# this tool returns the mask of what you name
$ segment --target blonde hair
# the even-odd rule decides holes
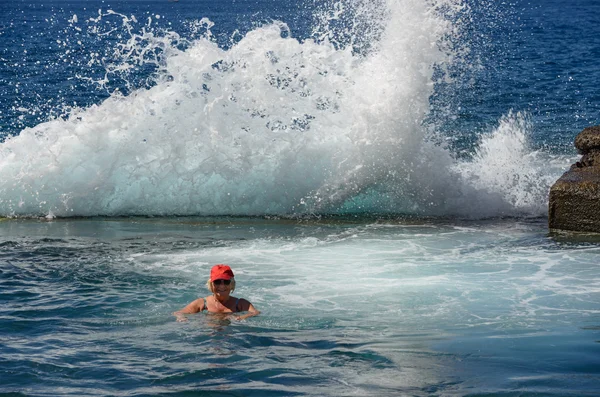
[[[209,279],[207,281],[206,285],[210,292],[213,293],[214,293],[214,286],[212,282],[209,277]],[[230,286],[231,288],[230,292],[233,292],[235,289],[236,284],[235,279],[236,278],[230,278],[231,282]]]

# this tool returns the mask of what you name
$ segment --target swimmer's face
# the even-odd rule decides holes
[[[231,280],[225,280],[219,279],[213,281],[213,290],[216,295],[223,298],[227,297],[230,293],[232,287]]]

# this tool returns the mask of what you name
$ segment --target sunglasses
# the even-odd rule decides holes
[[[232,280],[228,280],[218,279],[219,280],[214,280],[213,283],[215,285],[219,285],[223,284],[226,285],[230,285],[231,281]]]

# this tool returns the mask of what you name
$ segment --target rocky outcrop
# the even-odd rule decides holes
[[[575,139],[575,145],[582,156],[581,160],[572,165],[569,171],[562,175],[550,189],[549,206],[549,229],[557,229],[600,233],[600,125],[584,129]]]

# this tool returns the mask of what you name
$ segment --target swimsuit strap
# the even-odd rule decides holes
[[[207,303],[207,302],[206,298],[203,298],[203,306],[202,310],[208,310]]]
[[[236,298],[236,301],[235,306],[236,312],[239,311],[238,308],[239,298]]]

